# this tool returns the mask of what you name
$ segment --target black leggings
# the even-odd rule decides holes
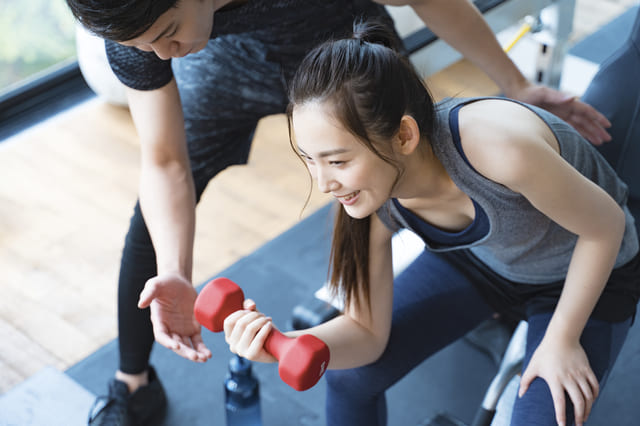
[[[118,321],[120,370],[125,373],[136,374],[145,371],[148,367],[148,363],[154,340],[152,325],[150,318],[149,308],[141,309],[137,308],[137,301],[146,281],[157,274],[156,259],[155,254],[147,228],[141,213],[139,202],[134,206],[134,213],[130,221],[130,226],[125,240],[119,276],[118,299]],[[196,184],[196,196],[198,201],[206,186],[207,182]]]

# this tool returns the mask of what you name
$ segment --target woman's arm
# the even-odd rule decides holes
[[[409,5],[430,29],[440,38],[457,50],[465,57],[487,74],[499,87],[505,96],[542,107],[559,116],[576,128],[582,135],[596,145],[611,139],[605,128],[610,127],[609,121],[600,113],[590,106],[573,97],[547,87],[530,83],[501,48],[493,32],[477,9],[470,0],[373,0],[379,3],[394,6]]]
[[[392,308],[393,286],[393,276],[391,256],[391,233],[374,214],[371,219],[370,250],[370,286],[371,308],[370,312],[363,301],[361,309],[357,309],[354,305],[347,307],[344,314],[324,323],[309,329],[285,333],[291,338],[303,334],[311,334],[323,340],[329,347],[331,356],[328,368],[335,369],[354,368],[373,362],[379,358],[385,349],[390,332]],[[251,360],[263,362],[275,361],[263,348],[264,342],[272,326],[270,319],[259,312],[252,311],[256,306],[251,301],[245,305],[245,310],[231,314],[225,321],[224,326],[226,339],[230,346],[231,351]]]
[[[464,149],[470,161],[481,174],[525,196],[533,206],[563,227],[578,236],[561,296],[543,339],[522,378],[520,394],[524,393],[532,380],[537,376],[544,378],[550,387],[559,423],[564,420],[564,391],[568,393],[574,405],[578,424],[585,420],[598,391],[598,384],[579,342],[584,327],[607,282],[620,248],[625,226],[624,211],[605,191],[579,173],[559,155],[557,141],[548,127],[532,112],[514,103],[502,101],[482,101],[463,108],[460,113],[461,136]]]

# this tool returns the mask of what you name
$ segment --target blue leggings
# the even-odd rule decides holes
[[[492,315],[493,311],[476,289],[474,282],[485,278],[469,269],[465,270],[448,256],[424,251],[395,281],[392,327],[389,342],[385,351],[379,360],[369,365],[354,369],[328,371],[325,376],[327,382],[326,415],[328,425],[368,426],[385,425],[387,421],[385,391],[426,359],[464,335]],[[596,375],[603,386],[625,339],[630,325],[630,320],[618,323],[590,320],[585,329],[581,341]],[[525,396],[515,404],[512,425],[556,425],[553,404],[544,380],[536,379]],[[525,363],[529,360],[540,341],[550,318],[550,314],[538,314],[528,319],[529,323]]]

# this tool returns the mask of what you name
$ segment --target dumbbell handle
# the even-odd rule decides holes
[[[266,339],[264,344],[264,348],[269,354],[273,355],[276,359],[280,360],[283,354],[291,343],[295,340],[286,336],[278,330],[272,327]]]

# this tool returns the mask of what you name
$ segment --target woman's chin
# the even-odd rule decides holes
[[[355,219],[363,219],[371,215],[371,212],[367,211],[366,212],[360,209],[357,209],[350,206],[343,206],[344,209],[347,214],[351,217]]]

